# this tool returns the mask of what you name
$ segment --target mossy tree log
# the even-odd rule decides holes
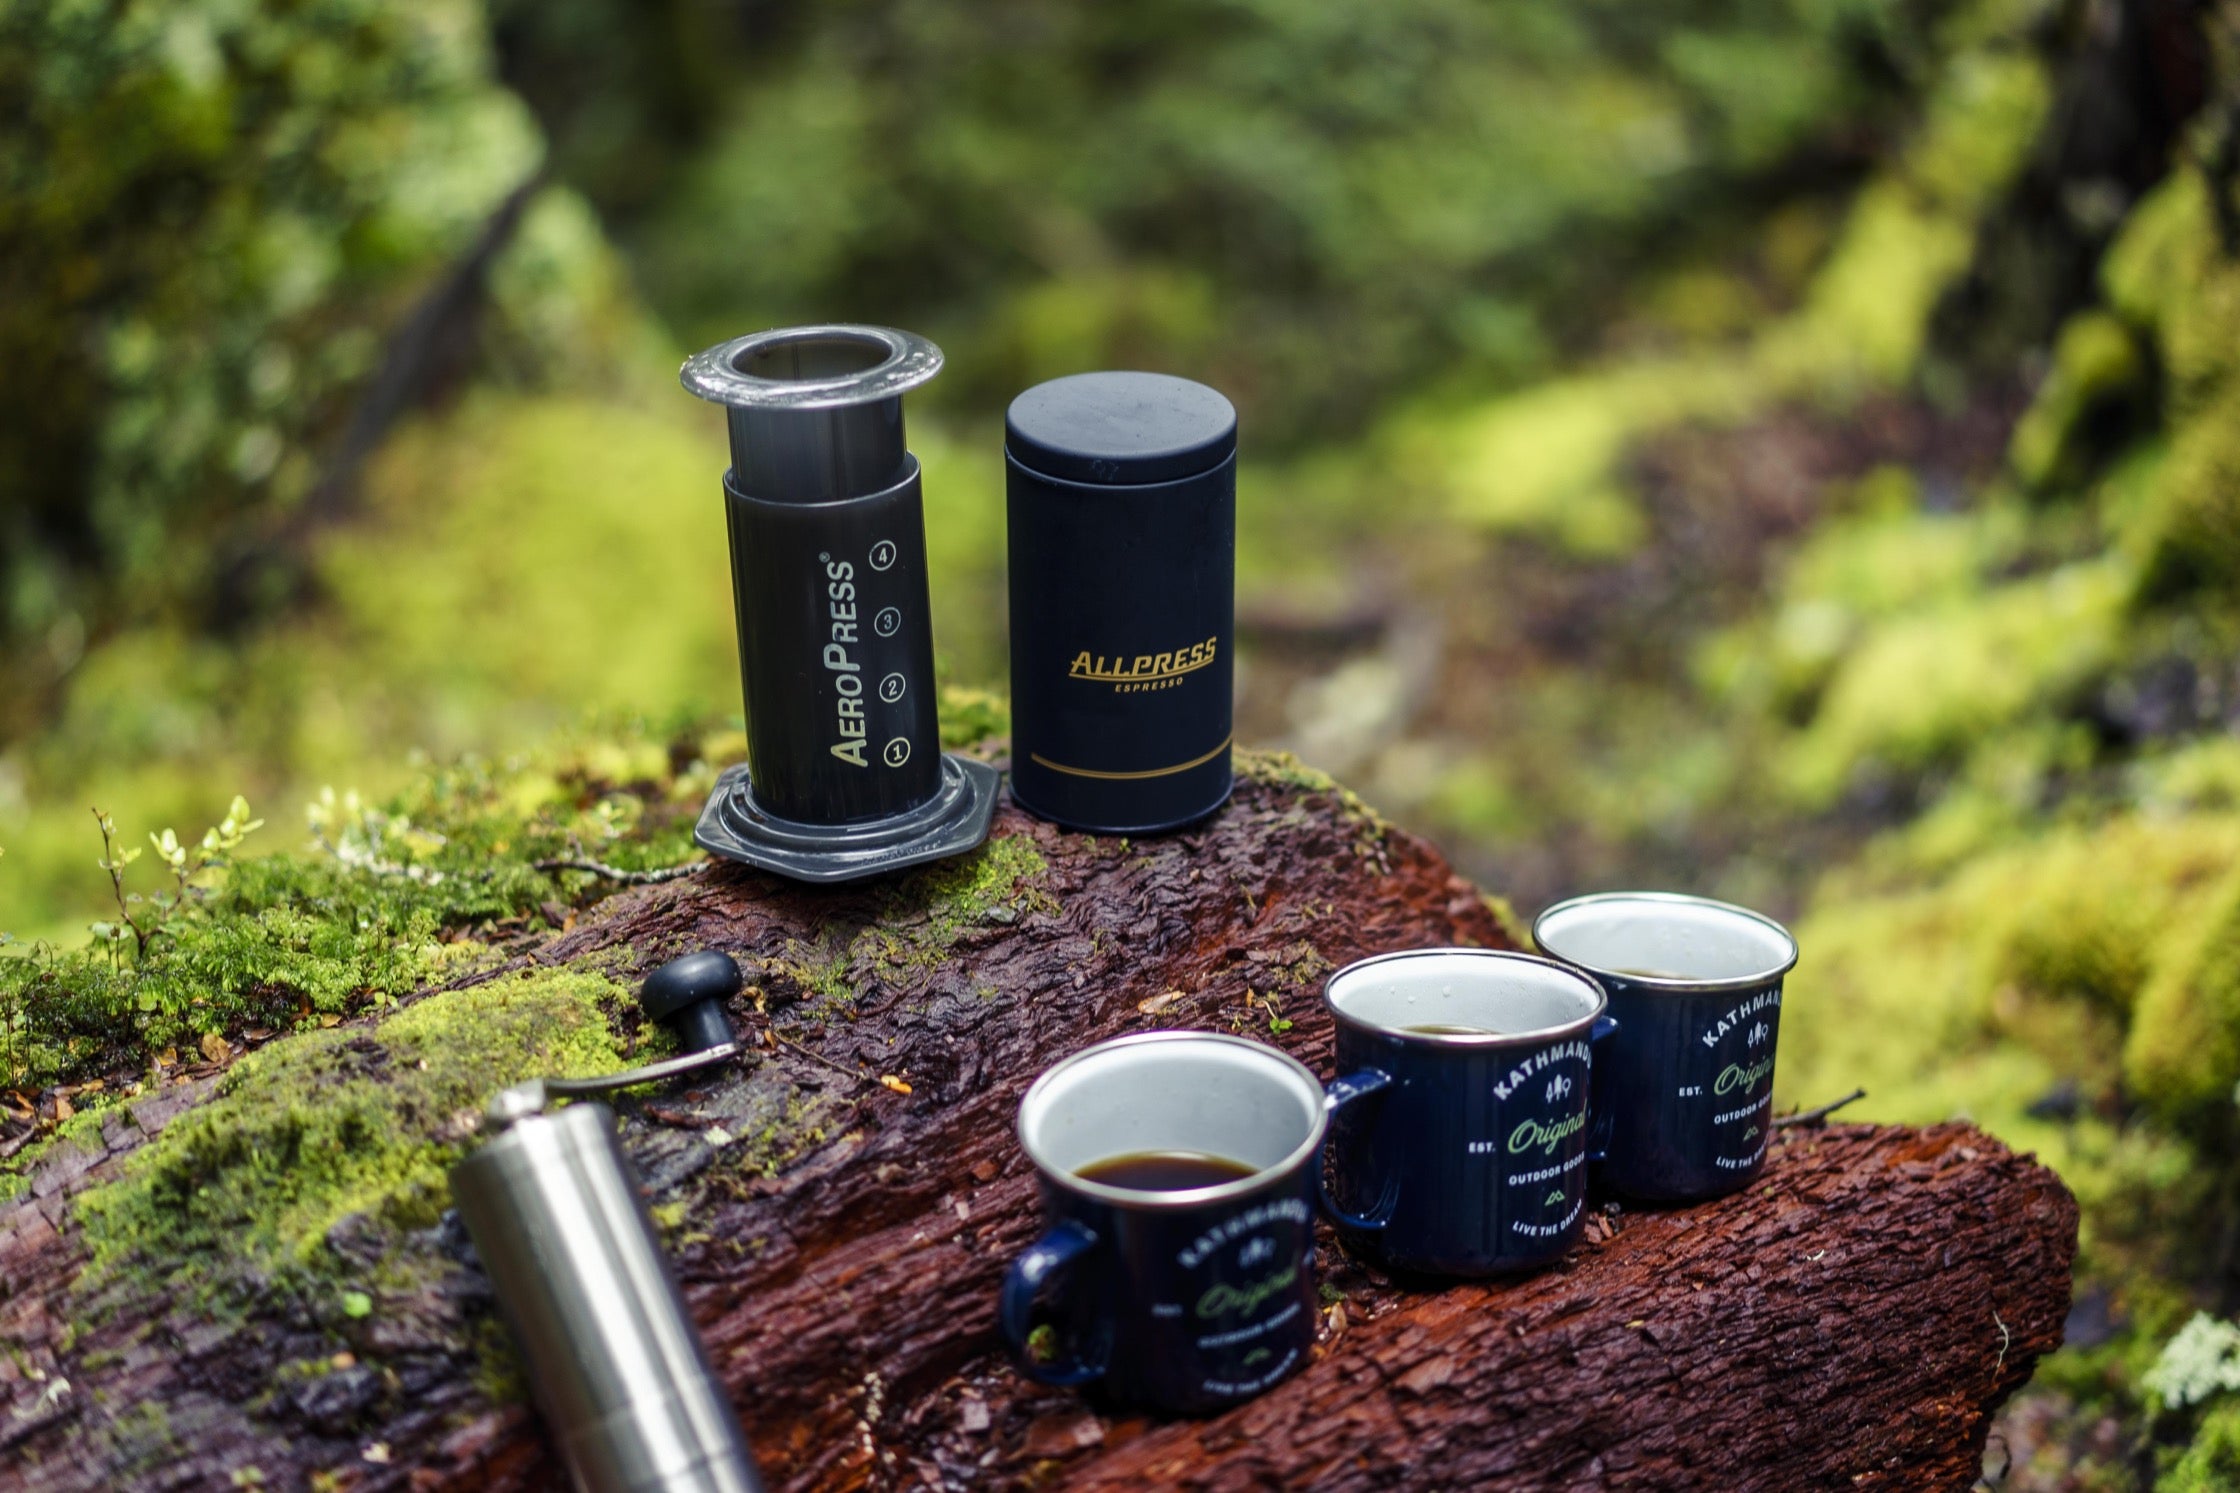
[[[0,1228],[0,1485],[56,1490],[129,1487],[546,1488],[560,1477],[514,1377],[486,1285],[431,1180],[471,1140],[459,1097],[535,1062],[621,1063],[596,992],[691,947],[733,950],[753,981],[734,1011],[756,1054],[733,1074],[624,1104],[626,1142],[647,1177],[693,1310],[775,1487],[1256,1487],[1963,1488],[1973,1481],[1992,1409],[2061,1338],[2075,1233],[2075,1205],[2051,1173],[1966,1126],[1788,1130],[1764,1181],[1744,1195],[1692,1210],[1601,1213],[1564,1266],[1518,1282],[1439,1289],[1390,1281],[1321,1242],[1326,1309],[1312,1366],[1266,1397],[1207,1422],[1156,1423],[1022,1381],[1004,1365],[992,1332],[996,1280],[1037,1228],[1034,1179],[1011,1138],[1015,1099],[1041,1066],[1095,1038],[1155,1025],[1251,1030],[1327,1072],[1331,1034],[1315,994],[1328,969],[1365,952],[1449,942],[1505,944],[1497,910],[1422,843],[1386,828],[1333,788],[1259,763],[1220,816],[1193,833],[1139,844],[1063,833],[1007,810],[980,856],[887,883],[811,892],[724,866],[619,896],[514,968],[481,971],[380,1024],[288,1039],[228,1075],[170,1089],[47,1159]],[[310,1166],[314,1150],[404,1148],[408,1159],[343,1169],[331,1198],[286,1186],[267,1151]],[[439,1018],[507,1028],[506,1057],[452,1052]]]

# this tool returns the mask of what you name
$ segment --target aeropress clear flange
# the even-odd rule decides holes
[[[922,336],[873,326],[823,325],[766,331],[726,341],[687,360],[680,377],[688,392],[726,407],[732,463],[724,487],[750,761],[724,772],[696,826],[696,843],[716,855],[810,882],[844,881],[971,850],[987,837],[999,784],[994,768],[939,751],[919,463],[905,446],[902,395],[938,373],[943,354]]]

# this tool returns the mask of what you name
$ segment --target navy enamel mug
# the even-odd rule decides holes
[[[1612,1030],[1603,992],[1592,978],[1534,955],[1443,947],[1383,955],[1352,963],[1329,978],[1324,997],[1335,1019],[1338,1078],[1329,1088],[1333,1110],[1330,1166],[1322,1177],[1325,1209],[1355,1243],[1397,1269],[1452,1276],[1484,1276],[1524,1270],[1557,1258],[1576,1240],[1584,1224],[1587,1162],[1599,1152],[1601,1060]]]
[[[1784,977],[1798,957],[1796,942],[1780,924],[1746,909],[1698,897],[1657,893],[1610,893],[1575,898],[1550,907],[1534,922],[1533,939],[1544,952],[1602,982],[1619,1025],[1606,1076],[1612,1087],[1612,1133],[1598,1174],[1612,1189],[1646,1201],[1691,1201],[1727,1194],[1747,1186],[1763,1170],[1770,1136],[1773,1078]]]
[[[1308,1361],[1315,1319],[1311,1264],[1314,1171],[1326,1129],[1323,1087],[1301,1063],[1272,1047],[1222,1034],[1168,1031],[1119,1037],[1076,1053],[1043,1072],[1021,1101],[1018,1135],[1040,1175],[1049,1230],[1013,1263],[1001,1288],[1000,1324],[1020,1371],[1040,1382],[1065,1386],[1098,1382],[1116,1399],[1170,1413],[1195,1414],[1226,1408],[1271,1386]]]

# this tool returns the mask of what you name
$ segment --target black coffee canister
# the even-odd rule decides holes
[[[1069,827],[1105,833],[1148,833],[1187,825],[1216,809],[1231,792],[1236,417],[1229,400],[1211,388],[1179,377],[1143,372],[1095,372],[1048,381],[1017,396],[1006,414],[1014,798],[1031,813]]]

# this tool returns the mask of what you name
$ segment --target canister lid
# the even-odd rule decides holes
[[[1007,449],[1021,465],[1061,480],[1102,485],[1153,484],[1189,477],[1219,465],[1236,450],[1236,414],[1228,399],[1212,388],[1184,378],[1148,372],[1104,371],[1062,377],[1030,388],[1013,399],[1006,416]]]

